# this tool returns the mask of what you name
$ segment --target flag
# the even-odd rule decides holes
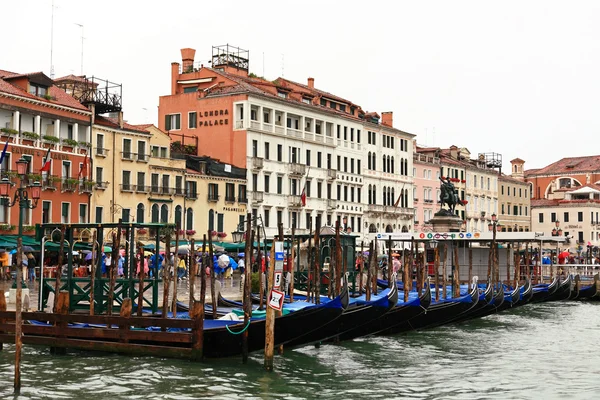
[[[85,180],[87,177],[87,173],[88,175],[87,168],[88,159],[88,155],[86,152],[86,155],[82,164],[79,172],[78,179],[84,178]]]
[[[393,206],[396,207],[398,207],[399,204],[402,196],[402,191],[401,193],[396,201]]]
[[[300,197],[301,199],[301,201],[302,207],[306,206],[306,182],[305,184]]]
[[[7,140],[4,147],[2,152],[0,156],[0,164],[4,161],[6,154],[8,146],[8,140]]]
[[[42,168],[41,167],[40,172],[48,172],[50,171],[51,163],[50,155],[51,149],[49,148],[45,157],[44,160]]]

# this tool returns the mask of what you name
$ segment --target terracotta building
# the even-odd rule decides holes
[[[8,140],[6,156],[0,166],[0,174],[18,184],[16,173],[16,161],[23,157],[29,161],[27,182],[41,181],[42,185],[41,197],[36,208],[27,212],[24,216],[26,234],[33,234],[33,227],[36,223],[49,222],[87,222],[89,218],[89,201],[92,188],[86,182],[90,175],[89,168],[83,168],[84,163],[88,164],[88,153],[91,141],[91,120],[92,114],[89,110],[58,87],[54,81],[41,72],[23,74],[0,70],[0,152]],[[0,204],[0,234],[15,233],[18,222],[18,207],[8,208],[3,200]],[[48,172],[40,172],[47,154],[49,149],[50,168]],[[12,186],[11,195],[15,192]]]

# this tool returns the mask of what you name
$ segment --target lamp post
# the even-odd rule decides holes
[[[497,229],[500,224],[495,213],[491,214],[491,221],[488,225],[488,229],[493,233],[492,242],[492,261],[493,269],[492,274],[493,276],[492,281],[496,280],[495,284],[500,279],[495,279],[498,272],[497,259],[497,250],[496,237]]]
[[[23,220],[23,216],[26,210],[35,208],[40,197],[41,189],[41,184],[37,180],[30,186],[32,203],[25,183],[25,178],[29,161],[23,158],[16,161],[20,183],[11,202],[9,195],[9,189],[13,183],[6,177],[0,181],[0,197],[6,200],[5,206],[12,207],[19,203],[19,219],[17,245],[17,270],[15,284],[16,288],[15,321],[15,362],[14,391],[16,394],[20,393],[20,362],[22,342],[22,285],[23,281],[22,272],[23,261],[22,257],[23,253],[22,248]]]

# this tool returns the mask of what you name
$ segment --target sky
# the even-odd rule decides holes
[[[280,76],[303,83],[312,76],[316,87],[357,103],[366,111],[394,111],[394,127],[415,134],[420,145],[446,147],[453,145],[468,148],[474,158],[478,153],[493,152],[502,154],[505,172],[511,171],[509,161],[517,157],[526,161],[525,168],[539,168],[565,157],[600,154],[595,148],[600,127],[599,108],[600,79],[600,2],[596,1],[377,1],[190,1],[101,1],[54,0],[54,27],[51,41],[52,0],[24,0],[2,3],[3,19],[1,28],[5,37],[0,55],[0,69],[23,73],[41,70],[49,75],[52,60],[56,77],[81,73],[82,33],[83,38],[83,73],[123,84],[124,118],[132,123],[157,123],[158,96],[170,94],[170,62],[181,62],[180,48],[196,48],[196,61],[209,61],[213,45],[231,44],[250,51],[250,71],[271,80]]]

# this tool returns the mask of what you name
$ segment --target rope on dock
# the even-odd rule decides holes
[[[250,324],[250,320],[249,319],[246,325],[242,330],[238,332],[234,332],[231,330],[230,329],[228,325],[226,325],[226,328],[228,332],[234,335],[242,334],[242,333],[246,331]]]

